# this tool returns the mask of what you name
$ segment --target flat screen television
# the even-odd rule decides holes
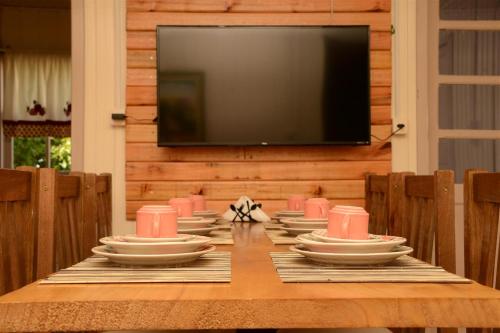
[[[157,31],[157,81],[158,107],[157,112],[158,146],[275,145],[361,145],[370,144],[370,97],[369,26],[315,26],[311,27],[267,26],[158,26]]]

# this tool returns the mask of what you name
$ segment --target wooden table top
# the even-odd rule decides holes
[[[235,245],[218,246],[219,250],[232,251],[232,283],[193,283],[42,285],[35,283],[0,297],[0,331],[117,330],[180,329],[289,328],[378,327],[500,327],[500,291],[477,284],[383,283],[281,283],[268,252],[287,250],[288,246],[274,246],[264,233],[263,225],[238,224],[234,228]]]

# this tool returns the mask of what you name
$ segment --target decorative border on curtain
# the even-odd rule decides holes
[[[43,121],[19,121],[3,120],[4,135],[7,137],[48,137],[46,136],[55,137],[71,137],[71,121],[53,121],[49,120]]]

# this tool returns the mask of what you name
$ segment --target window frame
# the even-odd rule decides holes
[[[500,31],[498,20],[441,20],[440,15],[439,0],[428,0],[427,7],[427,19],[428,23],[427,38],[428,57],[427,59],[428,87],[427,92],[429,113],[428,111],[429,163],[428,171],[439,169],[439,140],[443,138],[450,139],[487,139],[500,140],[500,130],[466,129],[439,129],[439,89],[440,85],[445,84],[458,85],[456,84],[479,85],[500,85],[500,76],[490,75],[445,75],[439,73],[439,34],[440,30],[471,30],[476,31],[489,30]]]

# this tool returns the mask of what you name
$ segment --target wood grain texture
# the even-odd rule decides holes
[[[127,180],[141,180],[150,181],[155,180],[174,181],[215,180],[219,181],[232,180],[324,180],[347,179],[363,179],[365,173],[370,171],[380,174],[390,172],[391,165],[389,161],[323,161],[321,162],[204,162],[150,162],[146,163],[136,162],[127,162],[126,167],[126,174]]]
[[[108,173],[104,173],[96,176],[96,198],[97,232],[97,240],[103,237],[107,236],[112,235],[112,175]]]
[[[133,69],[156,69],[157,64],[156,59],[156,50],[129,50],[127,53],[127,67],[129,72]],[[389,51],[376,50],[370,52],[370,67],[373,69],[390,69],[392,62],[391,52]],[[131,85],[135,85],[129,82],[127,82]]]
[[[376,175],[368,172],[365,177],[365,209],[369,214],[369,232],[373,234],[383,235],[388,233],[387,232],[389,221],[389,195],[390,197],[389,175]]]
[[[390,51],[372,50],[370,53],[370,67],[373,69],[391,69],[392,67],[392,55]]]
[[[127,50],[156,50],[156,31],[127,31]],[[392,36],[390,32],[382,31],[371,31],[370,36],[370,50],[390,50],[392,42]]]
[[[84,212],[83,219],[84,219],[81,246],[82,256],[87,257],[92,255],[91,249],[98,244],[97,225],[97,192],[96,175],[92,173],[86,173],[83,178],[84,185],[83,190],[83,208]]]
[[[155,68],[129,68],[127,71],[127,85],[132,86],[143,87],[147,86],[156,87],[157,83],[156,70]],[[390,69],[372,69],[370,83],[372,87],[387,87],[391,86],[392,78],[392,73]]]
[[[382,146],[379,144],[373,144],[369,146],[358,146],[360,147],[346,146],[314,147],[312,146],[296,147],[187,147],[181,148],[157,147],[156,143],[127,143],[126,158],[128,162],[169,162],[197,162],[248,161],[355,161],[364,160],[391,161],[390,147]]]
[[[55,218],[56,210],[55,204],[56,200],[56,173],[53,169],[41,168],[38,171],[38,178],[37,197],[39,204],[39,211],[37,215],[38,231],[37,254],[37,279],[43,278],[54,272],[56,267],[55,262],[56,262],[55,255],[56,248],[55,244],[56,232]]]
[[[272,0],[268,1],[252,0],[231,1],[225,0],[213,0],[209,1],[203,0],[128,0],[126,9],[130,12],[194,12],[242,12],[246,13],[265,12],[367,12],[389,12],[391,9],[391,0],[367,0],[363,1],[353,0],[337,0],[333,2],[329,0],[314,0],[316,1],[304,0],[294,1]]]
[[[35,284],[0,297],[0,330],[20,332],[133,330],[195,329],[273,328],[398,327],[500,327],[500,292],[478,284],[352,283],[281,283],[268,252],[287,251],[287,246],[274,246],[265,235],[262,224],[244,225],[234,227],[235,246],[218,246],[218,250],[232,252],[232,270],[231,283],[190,283],[148,284],[46,285]]]
[[[490,173],[484,170],[476,169],[470,169],[465,171],[464,184],[464,230],[465,240],[464,244],[465,254],[465,275],[470,278],[478,282],[495,288],[500,290],[500,278],[498,273],[495,281],[495,264],[499,268],[500,257],[497,253],[497,243],[499,230],[500,188],[498,186],[500,179],[500,173]]]
[[[35,254],[36,242],[36,222],[35,215],[37,212],[37,202],[35,192],[33,192],[36,187],[36,170],[32,169],[23,171],[17,170],[0,169],[0,202],[0,295],[19,288],[35,280],[36,274],[36,258]]]
[[[157,143],[157,124],[132,124],[126,126],[126,142],[135,143]],[[385,139],[390,135],[392,128],[390,125],[372,125],[371,128],[372,139],[374,142],[381,141],[378,139]]]
[[[212,200],[234,200],[237,193],[243,193],[255,200],[272,199],[279,199],[284,200],[288,199],[289,193],[301,193],[309,197],[346,198],[363,198],[364,194],[363,190],[364,186],[363,180],[336,180],[334,181],[321,181],[317,182],[309,181],[295,181],[291,182],[273,181],[246,181],[210,182],[128,182],[126,187],[127,197],[131,200],[165,200],[165,198],[180,197],[185,197],[191,194],[202,194]]]
[[[454,201],[454,175],[452,170],[438,170],[431,176],[422,175],[416,176],[404,176],[402,184],[404,188],[398,209],[400,210],[394,223],[399,225],[396,230],[401,231],[400,235],[406,238],[408,245],[414,249],[413,256],[421,260],[431,263],[434,250],[436,263],[440,265],[450,272],[455,272],[455,248]]]
[[[156,87],[148,86],[127,86],[126,91],[126,96],[127,106],[152,106],[157,104]],[[391,87],[372,87],[370,90],[370,97],[371,105],[391,105]]]
[[[31,172],[26,172],[17,170],[1,169],[0,186],[0,201],[4,202],[11,201],[29,201],[31,193],[31,179],[32,175]]]
[[[380,12],[372,13],[368,12],[346,13],[336,13],[334,16],[329,13],[252,13],[251,15],[244,13],[195,13],[181,12],[177,13],[163,12],[129,12],[127,15],[127,30],[132,31],[154,31],[158,25],[225,25],[238,25],[242,26],[253,25],[273,25],[277,26],[282,25],[309,26],[318,25],[369,25],[371,31],[390,31],[391,23],[391,16],[389,12]]]
[[[154,124],[153,120],[157,115],[157,105],[152,105],[150,106],[129,106],[126,111],[127,119],[126,118],[127,124],[134,125],[139,124],[148,125]],[[371,106],[371,124],[376,125],[386,125],[392,123],[391,118],[391,105],[383,105],[379,106]]]
[[[201,191],[207,193],[207,199],[218,207],[226,208],[229,200],[245,192],[270,201],[273,206],[294,192],[318,193],[337,200],[356,200],[363,205],[362,196],[358,199],[360,186],[351,192],[351,186],[337,187],[340,180],[348,184],[359,184],[363,182],[365,172],[386,173],[390,171],[391,145],[378,140],[387,138],[392,131],[391,108],[392,66],[391,45],[391,0],[338,0],[334,1],[276,0],[265,1],[255,0],[232,1],[228,0],[129,0],[127,4],[127,81],[126,85],[127,117],[126,127],[127,189],[127,201],[137,203],[192,191]],[[371,120],[373,137],[371,146],[315,147],[190,147],[164,148],[156,147],[157,130],[153,120],[156,116],[156,27],[158,25],[298,25],[302,26],[323,25],[350,25],[365,24],[370,26]]]

